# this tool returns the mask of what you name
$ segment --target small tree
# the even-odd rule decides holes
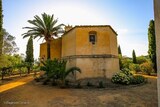
[[[53,38],[54,37],[58,37],[58,34],[62,33],[62,26],[64,26],[64,24],[61,24],[57,25],[58,19],[55,19],[54,15],[53,14],[51,15],[44,13],[43,12],[42,17],[40,17],[37,15],[35,15],[33,20],[28,20],[28,22],[32,25],[34,26],[32,27],[24,27],[24,28],[29,30],[25,33],[21,35],[23,35],[23,38],[25,38],[29,36],[33,36],[34,39],[38,37],[40,38],[44,38],[45,42],[46,40],[47,46],[47,59],[50,59],[51,58],[50,54],[51,56],[50,45],[51,41]]]
[[[118,54],[122,55],[121,48],[119,44],[118,49]]]
[[[31,35],[30,37],[27,44],[26,55],[26,59],[25,60],[28,71],[28,75],[30,72],[30,70],[32,66],[34,61],[33,52],[33,39]]]
[[[155,72],[157,72],[157,68],[156,57],[156,42],[155,29],[154,20],[151,20],[149,24],[148,33],[149,49],[148,47],[149,50],[148,51],[149,57],[153,64],[153,68]]]
[[[136,65],[137,62],[135,50],[134,49],[132,53],[132,57],[133,63],[135,63]]]
[[[123,68],[122,61],[122,54],[120,45],[119,44],[118,49],[119,61],[119,65],[121,70]]]

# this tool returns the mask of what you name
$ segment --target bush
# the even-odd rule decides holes
[[[140,65],[141,70],[143,73],[147,73],[149,76],[152,71],[153,73],[153,70],[152,63],[150,62],[146,62]]]
[[[121,70],[123,71],[120,72],[122,72],[128,76],[132,76],[133,75],[130,71],[129,69],[125,68]]]
[[[130,64],[129,67],[130,70],[133,71],[140,72],[141,71],[140,66],[139,64]]]
[[[113,83],[120,84],[128,85],[131,84],[137,84],[144,83],[145,82],[145,78],[143,76],[139,75],[134,76],[131,72],[130,74],[130,70],[129,72],[126,68],[124,71],[117,72],[112,78],[111,80]]]
[[[122,66],[121,64],[123,70],[123,68],[128,68],[129,70],[129,66],[132,62],[132,59],[126,57],[122,57],[121,62]]]
[[[150,58],[147,56],[141,56],[137,57],[137,64],[141,64],[147,62],[147,60]]]
[[[137,75],[133,76],[133,78],[131,80],[131,84],[138,84],[146,82],[145,81],[145,80],[144,76],[138,75]]]
[[[127,76],[126,74],[121,71],[117,73],[112,77],[111,81],[114,83],[121,84],[126,84],[126,85],[130,84],[130,76]]]

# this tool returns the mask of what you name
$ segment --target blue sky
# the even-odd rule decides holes
[[[154,18],[153,9],[153,0],[3,0],[3,11],[4,19],[3,27],[12,35],[16,37],[16,43],[20,49],[19,53],[24,53],[25,55],[27,40],[29,39],[22,39],[21,33],[22,34],[27,31],[21,27],[30,26],[26,20],[32,20],[35,15],[41,15],[41,13],[45,12],[49,14],[54,14],[56,19],[57,17],[60,23],[68,24],[73,25],[111,25],[118,34],[118,44],[120,44],[123,55],[130,56],[132,55],[132,50],[135,49],[137,56],[142,55],[146,55],[148,50],[148,38],[147,33],[149,21]],[[39,45],[42,41],[34,40],[34,54],[35,58],[39,58]]]

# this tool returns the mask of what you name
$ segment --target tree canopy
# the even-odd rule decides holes
[[[3,45],[1,46],[3,46],[2,50],[3,54],[12,54],[16,53],[19,49],[17,46],[16,42],[15,41],[16,38],[8,33],[4,28],[3,31]]]
[[[37,15],[35,15],[33,20],[28,20],[29,23],[33,25],[33,27],[24,27],[24,28],[29,30],[26,33],[22,34],[23,38],[30,37],[28,36],[33,36],[33,38],[35,38],[39,37],[39,39],[42,38],[46,40],[47,44],[47,59],[50,59],[50,41],[54,38],[52,37],[59,35],[57,34],[61,33],[63,24],[61,24],[57,25],[58,19],[55,19],[53,14],[51,15],[44,13],[42,14],[42,18]]]
[[[156,72],[157,72],[157,68],[156,57],[156,42],[155,29],[154,20],[151,20],[149,24],[148,33],[148,39],[149,43],[148,48],[149,50],[148,51],[149,57],[153,64],[153,68],[155,71]]]

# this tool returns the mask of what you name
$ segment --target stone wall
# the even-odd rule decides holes
[[[158,87],[158,100],[159,104],[158,107],[160,107],[160,0],[154,0],[154,9],[155,23],[156,37],[156,47],[157,51],[156,49],[157,53],[157,65],[158,79],[157,85]]]
[[[73,76],[71,76],[75,78],[73,79],[76,80],[87,78],[100,78],[98,77],[107,78],[111,78],[113,74],[115,74],[118,70],[119,72],[119,60],[117,56],[107,54],[105,55],[78,55],[66,57],[63,58],[69,61],[67,63],[67,68],[73,67],[76,66],[80,68],[82,72],[81,73],[77,73]]]

